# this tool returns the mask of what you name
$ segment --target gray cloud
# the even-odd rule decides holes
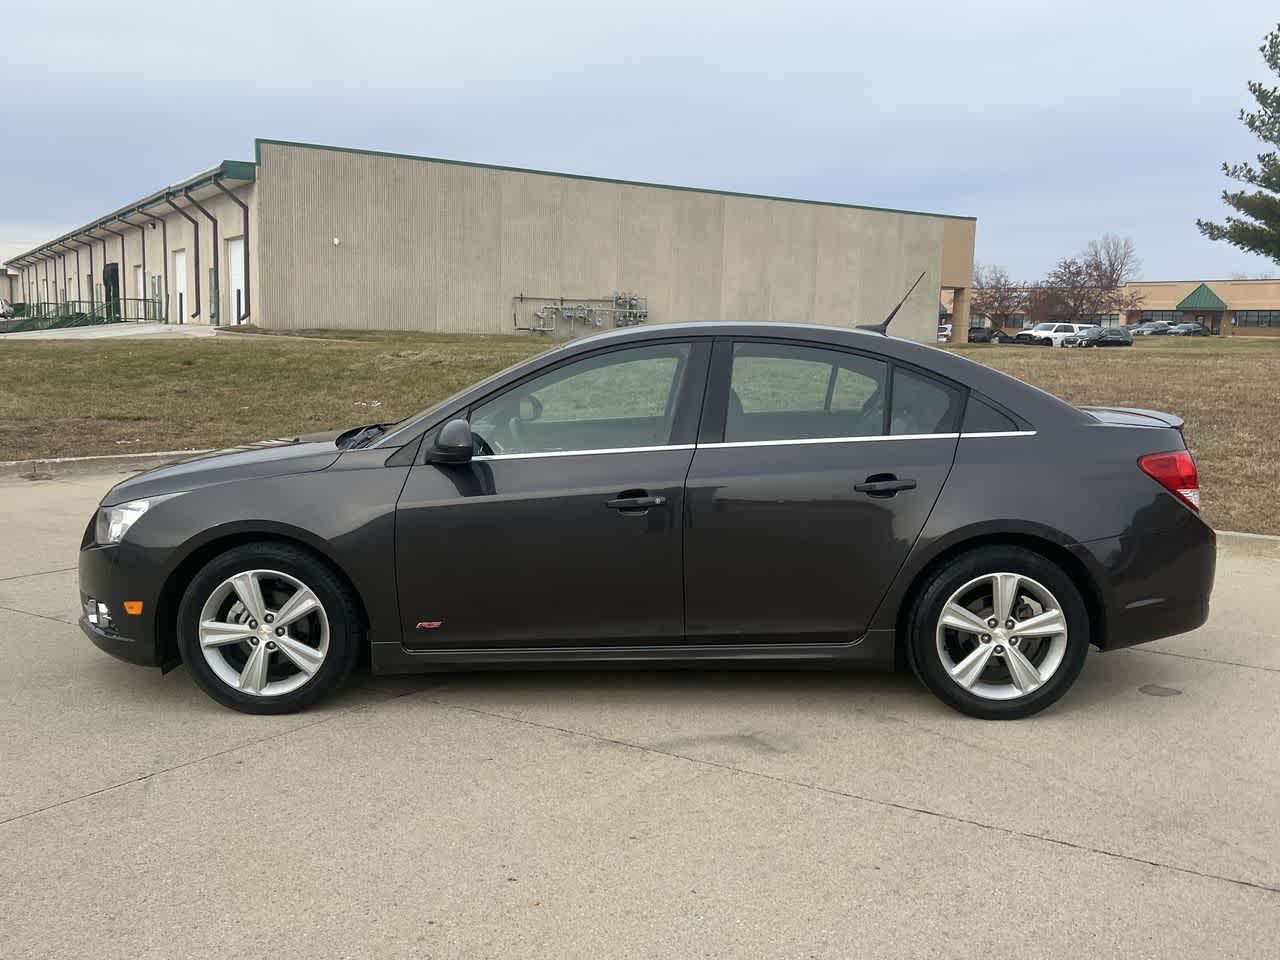
[[[1219,214],[1220,162],[1258,152],[1235,116],[1247,100],[1246,81],[1264,73],[1257,46],[1276,18],[1274,5],[1252,0],[1218,4],[1153,2],[787,3],[545,3],[225,2],[213,8],[158,3],[63,0],[55,17],[7,18],[0,154],[0,244],[35,227],[76,223],[224,158],[249,158],[254,136],[289,138],[619,177],[977,215],[979,258],[1031,278],[1106,230],[1135,236],[1149,277],[1217,276],[1270,265],[1199,237],[1193,218]]]

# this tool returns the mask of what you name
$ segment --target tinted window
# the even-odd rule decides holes
[[[1069,324],[1058,324],[1056,327],[1054,332],[1065,332],[1069,333],[1075,331],[1075,327]]]
[[[653,446],[670,443],[678,394],[688,367],[689,344],[679,342],[619,350],[578,360],[522,383],[472,409],[471,419],[478,454],[530,453]]]
[[[725,434],[726,442],[877,436],[883,432],[883,406],[886,365],[880,361],[838,351],[765,343],[736,343],[734,349]]]
[[[933,379],[898,366],[894,372],[892,395],[891,434],[898,435],[927,434],[954,432],[960,397],[959,392]]]
[[[971,394],[966,405],[962,431],[966,433],[982,433],[1009,432],[1018,430],[1016,423],[1010,418],[979,398]]]

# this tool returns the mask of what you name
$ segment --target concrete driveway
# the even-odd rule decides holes
[[[75,628],[77,542],[96,502],[116,476],[44,481],[0,480],[0,954],[6,957],[453,957],[550,958],[837,957],[1275,957],[1280,932],[1280,550],[1224,545],[1211,624],[1193,634],[1130,651],[1092,655],[1074,691],[1044,715],[1011,724],[982,723],[948,711],[907,676],[688,672],[488,674],[382,679],[360,674],[339,699],[298,717],[241,717],[205,699],[182,669],[169,676],[111,661]]]

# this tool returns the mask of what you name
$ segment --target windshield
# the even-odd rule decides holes
[[[1051,322],[1049,323],[1041,323],[1036,325],[1033,329],[1037,331],[1052,331],[1057,324]]]

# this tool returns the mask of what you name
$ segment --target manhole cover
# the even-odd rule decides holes
[[[1182,691],[1175,688],[1154,684],[1147,684],[1139,687],[1139,691],[1150,696],[1165,697],[1181,695]]]

